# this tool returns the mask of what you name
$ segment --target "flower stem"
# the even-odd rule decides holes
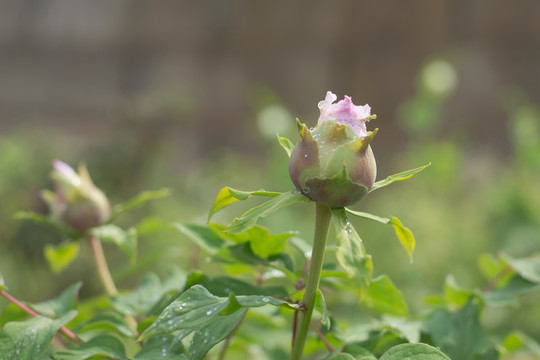
[[[91,249],[93,258],[101,281],[106,291],[109,296],[113,297],[118,295],[118,291],[112,277],[106,261],[101,243],[98,237],[94,236],[89,236],[87,240]]]
[[[110,297],[114,297],[118,295],[118,291],[116,286],[113,280],[109,269],[106,260],[101,243],[98,237],[94,236],[89,236],[87,239],[89,245],[91,249],[92,255],[101,281],[107,293]],[[129,327],[137,334],[137,323],[135,319],[130,316],[125,316],[125,319]]]
[[[291,360],[301,360],[306,340],[307,334],[309,328],[317,294],[324,257],[328,231],[331,215],[330,208],[322,204],[316,203],[316,219],[314,239],[312,254],[310,262],[310,267],[302,303],[305,311],[301,312],[296,334],[293,340],[293,347]]]

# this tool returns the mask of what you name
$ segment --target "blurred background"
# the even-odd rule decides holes
[[[112,268],[122,288],[135,285],[146,270],[161,271],[170,263],[187,268],[190,245],[180,233],[151,231],[152,218],[202,223],[218,190],[227,185],[238,189],[287,191],[292,188],[287,171],[287,157],[276,142],[276,133],[296,141],[295,116],[312,127],[318,119],[317,103],[329,89],[339,96],[350,95],[356,104],[368,103],[379,117],[368,126],[381,129],[372,145],[378,162],[379,178],[431,162],[431,167],[411,180],[373,193],[354,208],[384,216],[397,216],[416,235],[417,249],[412,265],[389,227],[358,221],[354,222],[375,260],[375,274],[388,273],[405,295],[412,310],[421,308],[424,296],[441,292],[448,273],[463,287],[481,287],[487,283],[477,261],[502,251],[518,258],[540,250],[540,1],[509,2],[499,0],[383,1],[221,1],[0,0],[0,269],[12,293],[28,301],[43,301],[82,277],[85,281],[82,297],[98,292],[86,253],[63,274],[51,274],[43,256],[43,245],[62,241],[53,232],[12,218],[18,210],[45,211],[38,190],[52,187],[48,178],[51,160],[59,158],[74,166],[85,161],[96,184],[105,191],[114,205],[144,190],[168,187],[174,191],[172,198],[154,203],[122,221],[130,227],[140,221],[139,266],[130,265],[114,248],[108,249]],[[538,296],[528,295],[518,311],[498,310],[484,320],[496,331],[521,328],[540,338]],[[277,214],[264,222],[276,232],[299,229],[303,238],[311,240],[312,212],[294,206],[287,216]],[[241,203],[216,219],[226,224],[243,211]]]

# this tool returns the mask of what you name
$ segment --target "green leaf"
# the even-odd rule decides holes
[[[435,348],[426,344],[401,344],[393,347],[383,354],[383,356],[378,360],[449,360],[451,359],[442,352]],[[457,360],[461,360],[465,358],[453,358]]]
[[[244,281],[234,278],[221,276],[204,279],[199,283],[214,295],[224,297],[228,297],[231,292],[237,295],[263,295],[287,298],[288,294],[287,290],[282,287],[262,287],[256,286]]]
[[[494,346],[487,338],[483,331],[479,322],[480,305],[478,299],[472,299],[465,307],[458,311],[453,313],[446,310],[439,310],[435,312],[426,324],[427,332],[431,337],[435,346],[439,348],[452,359],[469,360],[483,359],[483,357],[495,351]]]
[[[247,242],[249,243],[252,250],[255,255],[261,258],[267,258],[274,255],[277,255],[283,252],[290,238],[297,234],[296,232],[292,232],[280,234],[271,235],[269,230],[267,228],[260,226],[255,226],[244,232],[234,234],[223,232],[226,229],[220,225],[214,224],[210,224],[210,227],[215,231],[220,233],[223,239],[239,244]]]
[[[105,243],[110,243],[115,245],[126,254],[132,263],[136,262],[137,252],[137,233],[135,228],[131,228],[127,231],[113,224],[107,224],[90,229],[90,234],[95,236]]]
[[[43,317],[37,317],[21,322],[10,322],[5,325],[0,333],[0,358],[8,360],[33,360],[40,359],[42,355],[46,353],[48,347],[56,332],[76,315],[76,311],[71,311],[61,318],[56,320]]]
[[[398,218],[392,216],[390,223],[393,227],[395,231],[397,237],[401,244],[408,254],[411,263],[413,259],[413,252],[415,248],[415,239],[412,233],[408,228],[404,227]]]
[[[447,303],[452,305],[455,307],[460,308],[466,305],[466,304],[471,298],[473,296],[473,292],[467,289],[460,287],[456,282],[453,276],[448,275],[445,282],[444,289],[444,293],[445,299]]]
[[[241,244],[227,247],[219,251],[212,259],[216,261],[233,264],[243,263],[253,265],[263,265],[275,268],[283,272],[289,276],[295,277],[293,273],[294,269],[294,265],[292,257],[289,254],[283,253],[277,255],[271,256],[267,259],[260,258],[254,254],[249,243]]]
[[[75,331],[78,333],[85,331],[98,329],[110,331],[111,330],[115,331],[121,335],[130,337],[135,335],[132,329],[127,325],[126,321],[122,317],[112,313],[101,313],[93,317],[89,320],[79,325]]]
[[[280,209],[298,202],[309,202],[311,200],[301,194],[293,192],[289,192],[281,194],[262,204],[246,212],[239,218],[235,219],[231,225],[226,230],[228,233],[235,234],[248,230],[256,224],[259,218],[267,216]]]
[[[154,360],[158,359],[163,360],[185,360],[187,359],[184,354],[184,348],[180,340],[177,336],[167,335],[161,335],[163,336],[154,337],[145,342],[143,348],[135,355],[134,359],[139,360]]]
[[[60,295],[54,299],[39,303],[30,305],[30,307],[39,313],[48,317],[55,318],[59,318],[70,312],[72,310],[76,310],[77,305],[78,294],[83,282],[78,282],[65,289]]]
[[[254,191],[244,191],[238,190],[228,187],[223,187],[219,192],[209,212],[208,219],[208,223],[214,215],[218,212],[224,208],[237,201],[242,201],[247,199],[252,196],[267,196],[274,197],[282,194],[278,192],[272,192],[266,191],[262,189]]]
[[[339,264],[347,274],[360,298],[364,299],[367,294],[372,275],[373,268],[371,256],[366,254],[362,241],[354,228],[350,223],[348,219],[344,208],[336,208],[332,210],[332,218],[336,234],[337,247],[336,257]]]
[[[371,281],[365,301],[366,305],[371,309],[382,314],[385,314],[394,316],[403,317],[408,315],[408,309],[401,292],[398,290],[387,275],[381,275]]]
[[[382,321],[383,327],[388,327],[394,331],[396,331],[404,338],[411,343],[419,343],[421,336],[421,331],[423,324],[419,321],[406,318],[400,318],[385,316]]]
[[[69,241],[56,245],[50,244],[46,244],[44,248],[44,255],[51,270],[56,274],[60,273],[72,263],[78,256],[80,248],[80,242]]]
[[[151,326],[144,331],[139,340],[142,341],[154,336],[162,334],[168,334],[177,330],[200,327],[209,322],[228,306],[229,302],[227,298],[220,298],[213,295],[200,285],[196,285],[187,290],[174,301],[162,312]]]
[[[111,222],[121,215],[136,208],[140,207],[146,204],[147,202],[168,197],[171,195],[171,191],[165,188],[159,190],[145,191],[139,194],[133,198],[123,203],[115,205],[112,209],[111,215],[108,220],[108,222]]]
[[[384,224],[388,224],[392,225],[398,239],[403,247],[406,251],[409,257],[412,262],[413,257],[413,253],[415,246],[415,239],[411,231],[401,223],[399,219],[395,217],[385,218],[374,215],[368,213],[355,211],[345,208],[348,213],[361,218],[379,222]]]
[[[26,220],[34,222],[34,223],[46,226],[63,233],[67,231],[63,225],[55,219],[48,216],[32,212],[24,211],[19,211],[14,214],[14,219],[19,220]]]
[[[105,356],[117,360],[122,360],[127,359],[124,346],[122,342],[114,336],[106,335],[99,335],[81,345],[77,348],[68,350],[60,350],[53,354],[55,360],[82,360],[91,358],[95,356]]]
[[[184,285],[186,281],[186,276],[181,272],[171,274],[171,280],[162,283],[157,275],[153,273],[149,273],[142,279],[141,283],[136,290],[129,293],[119,295],[112,299],[112,304],[115,309],[124,315],[134,316],[141,315],[149,315],[153,313],[153,309],[160,304],[162,298],[166,296],[169,291],[178,292]]]
[[[327,359],[330,360],[355,360],[356,358],[351,355],[352,354],[344,353],[336,353],[338,354],[334,354]]]
[[[369,213],[361,212],[352,210],[348,208],[345,208],[348,213],[355,216],[365,219],[374,221],[379,222],[385,224],[390,224],[391,220],[392,219],[380,217]]]
[[[502,257],[514,271],[516,271],[519,275],[525,279],[534,283],[540,284],[540,255],[536,255],[529,257],[521,259],[516,259],[512,258],[507,255],[502,255]]]
[[[328,332],[330,329],[330,324],[331,326],[330,320],[327,314],[326,303],[323,295],[319,288],[318,290],[317,288],[317,293],[315,301],[315,307],[314,307],[322,316],[321,322],[322,324],[326,329]]]
[[[290,304],[282,300],[277,299],[269,296],[253,295],[236,296],[232,291],[229,295],[228,306],[222,311],[221,311],[220,315],[228,315],[233,313],[243,308],[248,307],[260,307],[268,304],[276,306],[280,306],[283,305],[292,309],[296,309],[296,306]]]
[[[216,318],[216,320],[206,325],[195,331],[189,351],[187,356],[188,360],[202,360],[209,350],[228,336],[237,326],[247,313],[247,309],[241,310],[226,316],[220,316]]]
[[[215,253],[224,247],[226,244],[224,240],[220,234],[209,225],[201,225],[182,223],[173,223],[173,226],[179,231],[200,247],[211,254]]]
[[[397,181],[401,181],[406,180],[410,178],[425,169],[431,165],[431,163],[426,164],[426,165],[413,169],[389,176],[385,179],[374,183],[369,192],[371,192],[383,187],[387,186]]]
[[[278,134],[278,139],[279,143],[283,149],[287,152],[288,157],[290,158],[292,152],[295,146],[289,139],[285,137],[280,137]]]
[[[521,332],[516,332],[509,333],[506,337],[502,342],[501,345],[504,349],[510,353],[513,353],[524,349],[528,350],[533,354],[540,357],[540,345],[534,340],[532,338]]]
[[[519,276],[513,276],[504,287],[493,290],[482,294],[482,296],[486,303],[493,306],[509,306],[507,305],[515,306],[519,305],[518,296],[540,289],[540,284],[529,281]]]
[[[353,344],[346,344],[343,350],[345,352],[352,355],[355,360],[377,360],[377,358],[370,352],[366,349],[360,346]]]
[[[236,311],[246,307],[257,307],[269,304],[277,306],[284,305],[295,309],[295,306],[283,301],[267,296],[256,295],[240,296],[236,296],[231,293],[229,297],[218,297],[213,295],[201,285],[195,285],[182,294],[168,306],[163,311],[158,317],[153,324],[144,331],[139,340],[142,341],[156,335],[167,334],[183,329],[199,328],[217,320],[217,318],[234,313]]]

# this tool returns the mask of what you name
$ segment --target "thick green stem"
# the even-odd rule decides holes
[[[307,334],[309,328],[317,294],[324,257],[328,231],[331,215],[330,208],[322,204],[316,203],[316,219],[314,239],[309,271],[302,304],[305,310],[300,313],[300,317],[295,338],[293,340],[293,347],[291,360],[301,360],[306,340]]]

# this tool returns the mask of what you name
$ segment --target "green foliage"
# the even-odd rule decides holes
[[[122,342],[114,336],[104,335],[100,335],[89,340],[77,348],[72,350],[63,350],[57,351],[54,355],[54,360],[82,360],[92,358],[96,356],[101,356],[119,360],[123,360],[127,358],[124,346]]]
[[[408,254],[411,261],[413,253],[416,243],[414,236],[410,230],[404,226],[398,218],[394,217],[388,218],[384,218],[367,213],[363,212],[354,211],[346,208],[346,211],[351,214],[358,217],[378,222],[391,225],[393,227],[397,237],[401,244]]]
[[[362,241],[356,231],[352,226],[347,218],[346,213],[344,209],[332,209],[332,217],[336,234],[336,239],[338,246],[336,254],[337,259],[340,265],[347,274],[353,287],[357,292],[361,300],[365,298],[371,281],[373,266],[371,256],[366,254]]]
[[[408,309],[400,291],[395,286],[389,278],[385,275],[381,275],[371,281],[365,301],[367,306],[371,309],[380,313],[394,316],[403,317],[408,315]]]
[[[171,195],[171,191],[168,189],[159,189],[161,190],[145,191],[131,199],[123,203],[118,204],[113,207],[108,221],[110,222],[116,220],[119,216],[142,206],[151,201],[168,197]]]
[[[450,360],[450,358],[443,353],[437,349],[431,346],[424,344],[403,344],[394,347],[386,352],[379,360]],[[461,359],[460,357],[455,359]]]
[[[48,347],[59,328],[66,324],[76,315],[76,311],[70,311],[59,319],[51,319],[43,317],[39,317],[20,322],[10,322],[5,325],[0,333],[0,353],[3,359],[10,360],[31,360],[40,359],[46,352]]]
[[[252,196],[267,196],[274,197],[280,195],[280,193],[273,192],[269,192],[262,189],[255,191],[242,191],[230,188],[231,187],[225,187],[221,189],[213,203],[209,212],[208,219],[208,223],[213,216],[219,211],[223,209],[233,203],[237,201],[245,200]]]
[[[107,224],[92,228],[89,232],[90,234],[99,238],[102,242],[114,244],[128,256],[131,262],[135,262],[137,254],[137,234],[135,228],[132,228],[127,231],[113,224]]]
[[[381,188],[389,185],[395,182],[409,179],[413,176],[425,169],[431,165],[431,163],[414,169],[409,170],[396,174],[388,176],[386,179],[375,182],[369,191],[370,192],[374,191]]]
[[[57,297],[53,299],[43,302],[31,305],[32,308],[37,312],[48,317],[55,318],[60,318],[72,311],[76,310],[77,306],[78,295],[79,291],[82,286],[82,282],[79,282],[72,285],[65,290]]]
[[[258,206],[253,208],[245,213],[239,218],[235,219],[231,225],[226,230],[228,233],[237,234],[247,230],[254,226],[257,222],[259,218],[265,217],[280,209],[298,202],[309,202],[310,200],[303,195],[295,192],[290,192],[281,194],[266,202]]]
[[[164,334],[169,334],[177,330],[198,328],[205,325],[222,316],[228,316],[245,307],[258,307],[268,304],[276,306],[287,305],[293,308],[295,307],[284,301],[267,296],[254,295],[242,296],[235,296],[232,292],[228,298],[217,297],[208,292],[205,288],[199,285],[195,285],[182,294],[168,306],[163,311],[152,325],[144,331],[140,338],[141,342],[153,336]]]
[[[522,107],[512,115],[511,134],[516,144],[516,164],[497,165],[477,174],[478,165],[489,167],[489,159],[476,163],[450,140],[441,144],[424,139],[400,154],[399,163],[427,154],[435,160],[432,168],[400,196],[390,190],[362,203],[366,209],[407,209],[400,217],[416,234],[395,217],[383,217],[348,209],[333,209],[331,238],[327,246],[321,284],[315,299],[316,314],[306,343],[305,354],[309,359],[404,360],[474,360],[540,358],[536,320],[538,313],[537,299],[540,288],[540,263],[536,241],[539,223],[537,111]],[[239,166],[221,159],[209,165],[209,174],[182,174],[182,185],[173,207],[162,210],[166,219],[171,213],[177,221],[161,220],[159,213],[127,229],[111,223],[122,215],[122,226],[137,217],[137,213],[127,214],[151,200],[170,196],[170,190],[149,191],[115,207],[107,224],[92,229],[87,233],[116,246],[130,258],[107,256],[121,292],[114,296],[98,296],[96,286],[85,286],[81,301],[77,300],[81,283],[74,283],[54,298],[59,289],[46,285],[39,271],[21,286],[11,272],[2,270],[13,288],[36,289],[33,297],[54,299],[35,303],[20,302],[40,315],[33,318],[12,304],[1,309],[0,359],[80,359],[191,360],[209,358],[240,358],[282,359],[289,358],[293,323],[302,313],[311,244],[299,237],[312,235],[303,228],[313,220],[306,212],[286,209],[290,205],[312,202],[296,192],[244,191],[223,187],[211,205],[208,221],[231,204],[260,195],[268,200],[245,213],[229,225],[196,223],[204,212],[199,206],[209,199],[208,189],[217,188],[216,179],[228,178],[257,187],[250,179],[280,172],[242,164],[242,176],[236,173]],[[45,256],[54,273],[64,272],[53,279],[60,284],[81,273],[85,281],[96,272],[87,268],[87,253],[78,250],[84,236],[72,233],[55,218],[30,212],[19,212],[14,217],[54,229],[55,243],[43,243]],[[415,264],[406,268],[385,239],[389,226],[411,259],[418,239]],[[370,191],[410,178],[430,164],[378,180]],[[347,218],[348,214],[384,225],[380,233],[368,224],[361,230],[362,239]],[[419,294],[425,295],[428,284],[442,290],[422,302]],[[490,251],[499,255],[483,254],[478,259],[479,273],[470,268],[478,252]],[[289,139],[277,137],[289,156],[293,145]],[[412,112],[431,116],[419,101]],[[281,210],[284,215],[268,217],[264,227],[257,225],[260,219]],[[7,288],[0,274],[0,294],[8,300]],[[0,255],[16,264],[20,259],[3,250]],[[519,331],[520,324],[534,324],[526,331]],[[436,121],[422,131],[435,131]],[[57,346],[54,337],[61,337],[63,346]]]
[[[494,346],[487,338],[482,330],[479,321],[480,304],[478,300],[473,298],[466,306],[454,313],[444,310],[439,310],[435,312],[427,323],[427,328],[435,346],[439,348],[452,359],[461,359],[465,360],[482,359],[497,359],[497,352]]]
[[[60,273],[65,269],[78,257],[80,248],[80,242],[64,242],[57,245],[50,244],[46,244],[44,248],[44,255],[51,269],[55,273]]]

